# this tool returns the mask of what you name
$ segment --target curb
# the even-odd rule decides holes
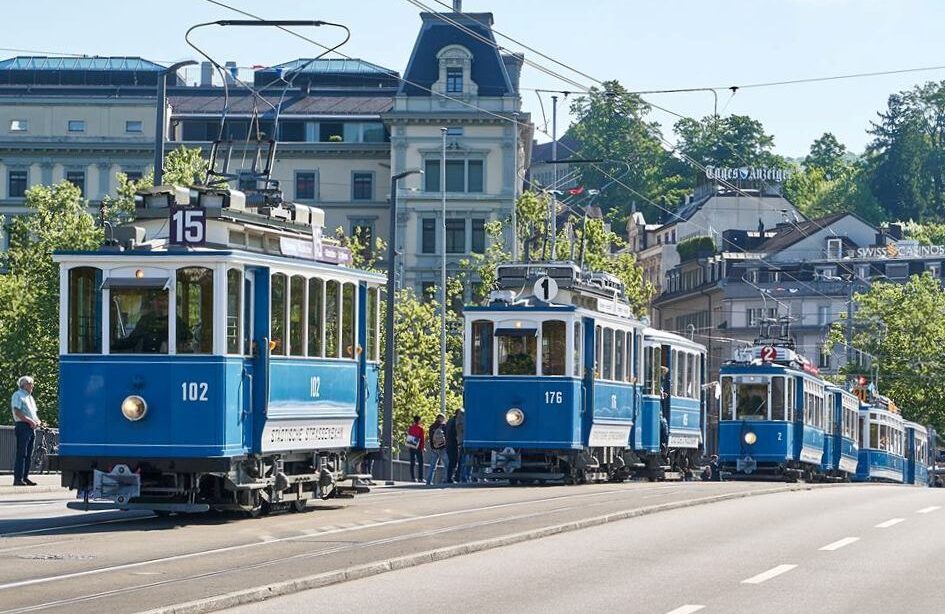
[[[363,578],[465,555],[619,521],[658,513],[754,496],[815,489],[836,486],[832,484],[799,484],[766,489],[723,494],[626,510],[478,541],[446,547],[323,573],[296,579],[272,583],[266,585],[184,603],[149,610],[141,614],[201,614],[259,602],[281,596]]]
[[[0,486],[0,497],[11,495],[42,493],[48,493],[65,492],[67,489],[61,486],[46,485],[30,486],[16,486],[9,485],[5,486]]]

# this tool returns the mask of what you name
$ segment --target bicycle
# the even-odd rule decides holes
[[[36,437],[30,467],[30,472],[35,474],[48,473],[49,469],[48,464],[48,455],[58,453],[58,444],[59,430],[45,427],[40,427],[35,430]]]

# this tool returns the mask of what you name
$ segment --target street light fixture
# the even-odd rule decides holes
[[[409,169],[391,177],[390,190],[390,224],[387,254],[387,294],[385,332],[386,337],[384,379],[384,444],[387,448],[388,467],[386,485],[393,485],[393,405],[394,349],[394,316],[396,240],[397,218],[397,184],[401,179],[414,174],[423,174],[422,169]]]
[[[155,137],[153,182],[155,186],[162,185],[163,176],[164,141],[166,136],[165,131],[165,122],[167,77],[172,74],[176,75],[177,71],[181,68],[198,64],[193,59],[176,63],[164,69],[158,76],[157,107],[155,131]]]

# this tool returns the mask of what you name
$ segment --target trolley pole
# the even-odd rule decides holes
[[[192,60],[175,63],[163,70],[158,76],[158,82],[156,114],[153,182],[155,186],[161,185],[163,177],[164,142],[166,137],[165,130],[166,125],[165,116],[167,103],[166,94],[168,76],[175,75],[180,68],[197,64]]]
[[[442,141],[440,170],[441,204],[441,235],[443,239],[442,248],[440,294],[441,299],[440,304],[441,327],[440,334],[440,413],[446,416],[446,326],[447,278],[446,219],[446,147],[447,127],[442,127],[441,132]]]
[[[550,252],[549,261],[556,261],[556,237],[557,233],[556,206],[556,198],[553,193],[549,204],[550,208],[550,229],[551,233],[550,244]],[[558,96],[552,95],[552,159],[558,161],[557,150],[557,108]],[[554,164],[554,189],[558,190],[558,166]]]
[[[393,388],[395,349],[394,316],[396,257],[397,215],[397,184],[399,180],[413,174],[423,174],[421,169],[411,169],[392,176],[390,184],[390,218],[389,239],[387,253],[387,291],[385,327],[384,402],[384,412],[383,425],[384,429],[383,446],[387,448],[387,485],[393,485],[393,454],[394,450],[393,439]]]

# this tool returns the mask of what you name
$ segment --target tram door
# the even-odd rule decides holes
[[[254,338],[254,332],[255,328],[253,319],[255,314],[254,304],[258,298],[254,295],[255,285],[255,272],[248,269],[245,272],[243,292],[242,319],[244,352],[243,369],[243,383],[245,392],[242,399],[243,406],[242,433],[244,447],[251,448],[254,436],[254,400],[259,398],[260,383],[259,378],[255,376],[257,371],[254,356],[257,351]]]

